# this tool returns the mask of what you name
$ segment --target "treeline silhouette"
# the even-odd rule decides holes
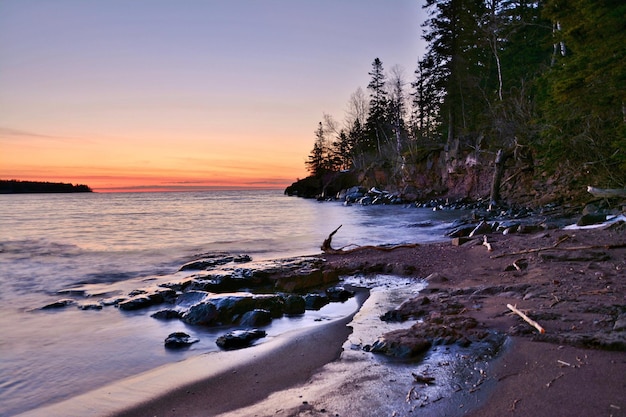
[[[35,181],[4,180],[0,180],[0,194],[29,193],[64,193],[87,192],[92,192],[92,190],[89,186],[80,184],[74,185],[70,183],[39,182]]]

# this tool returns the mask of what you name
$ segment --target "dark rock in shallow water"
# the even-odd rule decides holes
[[[234,263],[244,263],[252,261],[252,258],[248,255],[236,255],[234,256],[222,254],[217,254],[215,255],[211,255],[204,258],[189,262],[183,265],[180,269],[180,271],[193,270],[205,270],[210,269],[233,262]]]
[[[331,302],[345,302],[350,298],[354,296],[354,292],[346,289],[341,286],[337,286],[326,289],[326,294],[328,298]]]
[[[62,299],[60,300],[59,300],[41,307],[41,310],[56,309],[64,308],[71,305],[76,305],[77,303],[75,300],[71,299]]]
[[[239,323],[242,327],[251,327],[264,326],[270,324],[272,320],[272,315],[269,310],[259,309],[254,309],[256,310],[249,311],[243,314]]]
[[[297,295],[289,295],[284,302],[284,310],[283,310],[286,315],[300,315],[305,313],[306,307],[306,303],[304,297]]]
[[[250,346],[255,340],[262,338],[266,336],[266,332],[259,329],[251,329],[249,330],[235,330],[225,334],[217,338],[216,342],[219,347],[223,349],[229,350],[243,348]]]
[[[127,311],[140,309],[148,307],[154,304],[156,304],[154,300],[149,297],[145,295],[136,296],[124,301],[120,302],[118,306],[121,310],[125,310]]]
[[[84,304],[78,305],[78,308],[82,310],[100,310],[104,307],[100,304],[94,303],[90,303],[88,304]]]
[[[191,336],[183,332],[176,332],[171,334],[165,339],[164,343],[166,348],[173,349],[177,349],[186,347],[190,345],[199,341],[199,339],[191,338]]]
[[[215,325],[217,320],[217,310],[216,306],[212,303],[208,302],[202,302],[197,304],[190,307],[181,317],[183,321],[189,324],[200,325]]]
[[[244,314],[255,309],[261,309],[269,311],[272,317],[280,317],[283,313],[283,298],[277,295],[265,295],[240,294],[236,295],[232,295],[208,297],[202,301],[191,306],[182,316],[182,320],[187,323],[213,326],[216,325],[226,325],[231,324]]]
[[[131,293],[131,295],[138,294],[127,300],[120,302],[117,307],[123,310],[135,310],[144,308],[162,303],[166,301],[173,301],[176,296],[176,292],[170,288],[158,287],[148,291],[144,290],[136,290]]]
[[[160,310],[150,316],[153,317],[153,318],[163,320],[180,319],[182,315],[181,311],[170,309],[166,309],[164,310]]]
[[[330,302],[327,296],[320,294],[314,293],[310,293],[304,297],[306,305],[306,310],[319,310]]]

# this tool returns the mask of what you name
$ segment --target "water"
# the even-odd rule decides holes
[[[216,350],[214,339],[224,330],[189,327],[178,321],[163,322],[149,318],[154,309],[129,313],[110,307],[95,311],[84,311],[73,307],[52,311],[41,311],[39,307],[68,296],[59,292],[79,287],[91,289],[93,302],[159,281],[166,281],[182,276],[177,268],[200,253],[217,252],[247,253],[257,260],[319,253],[320,244],[336,226],[344,225],[333,239],[333,246],[411,243],[441,240],[445,229],[460,214],[396,206],[345,207],[338,203],[325,203],[284,196],[279,190],[180,193],[61,194],[0,195],[0,402],[0,416],[8,416],[46,404],[68,398],[119,379],[192,356]],[[294,326],[313,325],[316,319],[346,314],[353,306],[333,305],[303,318],[277,320],[267,332],[270,338]],[[163,348],[163,339],[173,331],[184,331],[202,340],[185,351],[168,351]]]

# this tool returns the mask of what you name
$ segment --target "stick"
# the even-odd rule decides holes
[[[569,235],[565,235],[560,238],[555,244],[549,247],[545,247],[526,250],[515,252],[505,253],[497,255],[492,256],[491,258],[493,259],[502,257],[507,256],[523,254],[532,253],[541,251],[546,250],[553,249],[559,246],[561,243],[570,238],[570,236]]]
[[[487,249],[489,252],[493,251],[493,249],[491,245],[487,240],[487,236],[485,235],[484,234],[483,243],[482,245],[487,247]]]
[[[508,308],[519,316],[528,323],[537,329],[541,334],[545,334],[545,329],[536,322],[535,321],[531,319],[522,312],[515,307],[510,304],[507,304],[507,308]]]

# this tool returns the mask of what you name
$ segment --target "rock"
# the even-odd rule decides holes
[[[200,259],[189,262],[180,267],[179,271],[196,270],[203,270],[212,269],[218,266],[224,265],[232,262],[237,263],[242,263],[249,262],[253,259],[247,255],[239,255],[233,256],[225,254],[213,254]]]
[[[240,321],[240,326],[248,327],[252,327],[263,326],[270,324],[272,320],[272,316],[270,311],[262,309],[254,309],[243,314]]]
[[[173,301],[176,296],[176,292],[170,288],[159,287],[148,290],[150,291],[142,290],[135,290],[129,295],[134,295],[129,299],[116,304],[122,310],[135,310],[159,304],[168,301]]]
[[[468,237],[476,227],[475,225],[465,225],[457,227],[448,233],[447,232],[447,236],[454,238],[461,237]]]
[[[275,287],[277,290],[289,292],[294,292],[304,290],[311,288],[318,287],[338,281],[339,275],[336,270],[325,271],[320,268],[309,268],[305,267],[300,269],[294,270],[280,277],[276,280]]]
[[[171,349],[178,349],[186,347],[190,345],[199,341],[199,339],[191,338],[191,336],[183,332],[176,332],[171,334],[164,340],[165,347]]]
[[[621,332],[622,331],[626,331],[626,313],[621,313],[618,317],[613,327],[613,331],[617,331]]]
[[[188,308],[205,300],[209,295],[209,293],[204,291],[189,291],[182,294],[177,297],[175,303],[178,308]]]
[[[190,307],[186,312],[181,315],[181,320],[189,324],[198,325],[212,325],[217,324],[217,308],[213,303],[209,302],[202,302],[197,304]]]
[[[452,239],[452,245],[455,246],[460,246],[474,239],[470,238],[471,237],[456,237]]]
[[[80,310],[100,310],[104,307],[100,304],[94,303],[88,303],[86,304],[77,305]]]
[[[262,295],[242,294],[240,295],[235,295],[208,297],[204,299],[200,302],[191,306],[181,317],[184,322],[191,324],[196,324],[212,326],[215,325],[227,325],[236,322],[241,316],[250,311],[257,309],[261,309],[269,311],[272,317],[280,317],[283,313],[283,298],[277,295]]]
[[[250,346],[255,340],[266,336],[266,332],[259,329],[251,329],[249,330],[235,330],[227,333],[217,338],[216,343],[220,348],[227,350],[243,348]]]
[[[470,232],[469,237],[473,237],[478,235],[483,234],[491,233],[492,229],[491,225],[485,221],[482,221]]]
[[[346,289],[342,286],[337,286],[326,289],[326,294],[330,302],[345,302],[350,298],[354,296],[354,292]]]
[[[148,307],[156,304],[153,299],[145,295],[139,295],[141,296],[136,296],[129,299],[121,302],[117,305],[121,310],[125,310],[127,311],[140,309]]]
[[[365,350],[374,353],[381,353],[390,356],[400,358],[413,358],[426,352],[433,344],[425,338],[408,334],[407,334],[389,341],[383,337],[370,346],[366,346]]]
[[[162,310],[158,311],[151,315],[152,318],[163,320],[180,319],[182,315],[180,311],[172,309],[164,309],[166,310]]]
[[[41,307],[41,310],[56,309],[64,308],[71,305],[76,305],[77,303],[75,300],[71,299],[62,299],[60,300],[59,300]]]
[[[304,297],[306,305],[306,310],[319,310],[330,302],[327,296],[325,295],[314,293],[310,293]]]
[[[283,310],[286,315],[300,315],[305,313],[306,306],[306,302],[303,296],[296,295],[290,295],[285,299],[284,306],[284,310]]]
[[[437,272],[435,272],[426,277],[425,280],[430,283],[439,283],[439,284],[448,282],[449,280],[448,278]]]
[[[606,216],[605,214],[597,213],[592,213],[588,214],[584,214],[577,222],[576,225],[579,226],[584,226],[597,224],[602,223],[606,221]]]

